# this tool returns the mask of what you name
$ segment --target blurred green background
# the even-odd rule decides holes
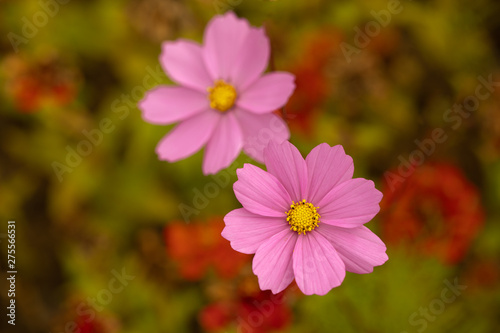
[[[82,333],[153,332],[500,332],[500,3],[495,0],[332,1],[250,0],[1,0],[0,5],[0,177],[1,305],[2,311],[1,332],[78,332]],[[381,213],[367,225],[387,243],[389,261],[366,276],[348,273],[343,284],[325,296],[305,296],[293,285],[277,297],[259,290],[251,270],[251,256],[237,254],[220,235],[223,215],[240,206],[233,195],[234,169],[207,178],[201,174],[202,152],[174,164],[158,161],[153,148],[170,127],[156,126],[144,122],[136,105],[147,89],[170,82],[158,65],[162,41],[188,38],[201,41],[205,25],[213,16],[231,9],[257,26],[264,25],[272,42],[273,68],[295,73],[297,89],[282,114],[292,130],[291,140],[305,155],[319,143],[342,144],[355,163],[355,176],[373,179],[384,195]],[[16,326],[7,324],[7,220],[16,220]],[[246,157],[241,155],[236,165],[241,166]]]

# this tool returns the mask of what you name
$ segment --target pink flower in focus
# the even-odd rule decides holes
[[[297,148],[287,141],[279,144],[271,142],[264,152],[267,171],[246,163],[243,168],[237,170],[238,180],[234,185],[234,192],[243,207],[232,211],[225,216],[226,226],[221,235],[230,241],[234,250],[249,254],[255,253],[252,270],[258,277],[260,289],[270,289],[274,294],[284,290],[294,279],[303,293],[323,295],[341,284],[347,271],[360,274],[373,272],[373,267],[387,262],[386,245],[364,225],[378,213],[382,194],[374,186],[372,181],[361,178],[352,178],[354,169],[352,160],[339,145],[332,147],[325,143],[314,148],[304,160]]]
[[[289,138],[289,130],[284,121],[272,112],[285,105],[295,87],[293,75],[283,72],[263,73],[267,66],[270,54],[270,45],[264,29],[251,27],[246,20],[237,18],[234,13],[230,12],[224,15],[215,17],[209,22],[204,34],[204,46],[188,40],[181,40],[163,43],[160,62],[164,70],[180,86],[160,86],[147,92],[143,100],[138,103],[145,120],[150,123],[164,125],[180,122],[177,126],[159,142],[156,151],[160,159],[172,162],[186,158],[206,146],[202,168],[204,174],[213,174],[230,165],[236,159],[242,148],[250,157],[263,162],[263,149],[269,141],[283,142]]]

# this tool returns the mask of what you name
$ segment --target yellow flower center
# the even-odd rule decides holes
[[[287,216],[287,220],[290,225],[290,230],[296,231],[299,234],[303,233],[304,235],[314,229],[318,226],[320,215],[316,210],[320,207],[316,207],[312,204],[305,201],[305,199],[296,203],[292,201],[292,205],[290,206],[290,210],[286,212]]]
[[[232,85],[228,84],[222,80],[217,80],[214,86],[206,89],[209,93],[208,97],[210,101],[210,107],[219,111],[224,112],[232,108],[237,97],[237,93],[235,89]]]

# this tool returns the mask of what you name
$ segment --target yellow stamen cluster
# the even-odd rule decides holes
[[[296,203],[292,201],[291,209],[287,213],[287,220],[290,226],[290,230],[296,231],[299,234],[303,233],[304,235],[314,229],[318,226],[320,216],[316,209],[320,208],[313,205],[314,204],[308,203],[305,199]]]
[[[234,104],[237,97],[237,93],[234,87],[222,80],[217,80],[214,86],[206,89],[209,93],[208,97],[210,101],[210,107],[219,111],[224,112],[232,108]]]

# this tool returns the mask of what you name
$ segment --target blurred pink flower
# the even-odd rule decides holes
[[[283,72],[263,73],[267,66],[270,54],[270,45],[264,29],[251,27],[246,20],[237,18],[233,12],[221,16],[217,16],[210,21],[205,31],[203,46],[188,40],[181,40],[163,43],[160,62],[166,72],[179,86],[160,86],[146,93],[145,97],[138,103],[146,122],[165,125],[180,122],[171,132],[161,140],[156,149],[159,159],[171,162],[177,161],[192,155],[206,145],[202,169],[204,174],[213,174],[230,165],[236,158],[242,149],[251,157],[261,162],[263,161],[262,151],[269,141],[283,142],[289,138],[289,130],[284,121],[272,112],[285,105],[295,87],[293,75]]]
[[[347,271],[361,274],[373,272],[373,267],[387,262],[386,245],[364,225],[378,213],[382,194],[374,186],[372,181],[360,178],[353,179],[353,162],[340,145],[332,147],[325,143],[314,148],[304,160],[297,148],[288,142],[278,144],[271,142],[264,152],[267,172],[250,164],[237,171],[238,180],[234,185],[234,192],[243,207],[227,214],[224,219],[226,226],[221,235],[230,241],[233,249],[246,254],[254,253],[253,270],[258,277],[261,290],[270,289],[274,294],[284,290],[294,279],[303,293],[323,295],[341,284]]]

